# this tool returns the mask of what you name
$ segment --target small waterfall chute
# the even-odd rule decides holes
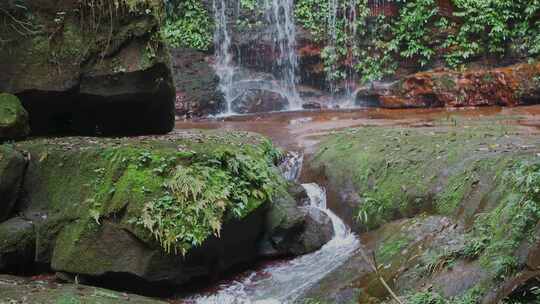
[[[243,279],[221,286],[217,293],[195,297],[188,302],[200,304],[278,304],[293,303],[311,286],[319,281],[342,264],[354,254],[359,247],[359,241],[342,220],[326,207],[326,193],[325,189],[316,184],[302,184],[310,199],[309,208],[315,208],[327,214],[332,222],[334,233],[333,239],[316,252],[299,257],[276,266],[269,266],[262,270],[253,272]]]

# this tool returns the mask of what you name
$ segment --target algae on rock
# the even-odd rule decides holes
[[[15,139],[24,137],[28,135],[30,131],[28,114],[17,97],[13,95],[5,93],[0,93],[0,141],[8,139]]]

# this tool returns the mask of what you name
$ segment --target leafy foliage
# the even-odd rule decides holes
[[[207,11],[199,0],[181,0],[177,1],[168,1],[167,17],[162,28],[163,35],[168,44],[174,47],[187,47],[202,50],[208,50],[212,43],[213,35],[213,24]]]
[[[146,204],[137,223],[150,231],[167,252],[186,254],[191,247],[200,245],[211,235],[219,236],[224,221],[228,218],[242,218],[246,216],[263,203],[271,200],[280,187],[280,180],[276,171],[272,170],[272,164],[278,152],[263,145],[265,158],[261,160],[252,155],[224,148],[209,155],[197,155],[190,165],[179,164],[173,171],[172,175],[164,185],[165,195]]]
[[[540,163],[528,163],[520,162],[506,173],[503,182],[511,184],[514,190],[512,194],[507,196],[498,207],[488,213],[480,215],[476,221],[469,241],[464,250],[465,255],[471,257],[480,256],[481,262],[495,273],[496,279],[503,279],[513,274],[518,265],[514,252],[524,240],[535,241],[534,233],[536,225],[540,219]]]

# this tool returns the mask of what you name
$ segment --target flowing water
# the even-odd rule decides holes
[[[288,110],[295,110],[301,108],[302,103],[297,90],[297,80],[298,58],[296,50],[296,30],[294,18],[294,0],[258,0],[264,8],[265,22],[264,26],[270,31],[270,40],[268,44],[272,45],[273,53],[277,56],[272,65],[272,74],[275,79],[270,80],[258,78],[241,66],[242,62],[241,58],[234,58],[232,54],[233,42],[231,38],[234,29],[228,25],[237,23],[233,18],[231,3],[235,1],[237,7],[241,4],[239,0],[213,0],[214,18],[215,23],[214,44],[216,51],[216,61],[214,67],[220,80],[219,86],[224,96],[227,106],[226,112],[221,114],[234,114],[232,105],[237,97],[249,89],[266,89],[280,94],[288,99],[289,105]]]
[[[204,304],[263,304],[270,303],[274,304],[292,303],[301,296],[304,291],[320,280],[326,275],[341,265],[352,256],[359,246],[359,241],[346,224],[326,206],[326,190],[317,184],[309,183],[303,185],[309,197],[309,205],[305,208],[316,208],[327,214],[333,225],[334,235],[332,239],[318,251],[275,265],[268,266],[260,270],[249,273],[242,279],[220,286],[218,292],[212,294],[200,295],[190,300],[191,303]],[[285,177],[293,179],[299,175],[302,159],[301,154],[291,154],[287,165],[283,171]]]
[[[298,66],[298,56],[296,52],[296,30],[294,18],[294,0],[265,0],[265,6],[267,14],[267,19],[269,24],[272,28],[272,35],[273,47],[278,50],[278,58],[273,67],[274,73],[281,80],[284,92],[289,101],[289,110],[301,109],[301,101],[296,88],[297,83],[297,79],[296,75]]]
[[[227,0],[213,0],[213,6],[215,23],[214,42],[216,50],[216,61],[214,67],[220,80],[219,87],[225,98],[227,106],[225,114],[232,114],[231,103],[234,97],[233,94],[233,79],[235,72],[235,68],[233,64],[232,54],[230,53],[231,41],[228,24],[227,11]]]

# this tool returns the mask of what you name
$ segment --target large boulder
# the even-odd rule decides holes
[[[502,68],[488,69],[473,69],[462,72],[438,70],[423,72],[407,76],[389,85],[381,85],[377,83],[360,91],[358,97],[359,101],[363,99],[369,103],[379,105],[386,108],[452,107],[481,106],[491,105],[514,106],[524,104],[535,104],[540,102],[540,62],[529,64],[518,64]]]
[[[183,132],[161,138],[149,137],[106,139],[84,138],[59,138],[37,139],[15,143],[14,148],[29,154],[29,161],[17,204],[18,216],[0,224],[0,271],[31,272],[38,267],[50,267],[64,278],[75,277],[85,282],[132,290],[171,290],[170,286],[183,284],[196,279],[215,279],[221,274],[237,266],[255,262],[266,255],[261,251],[262,243],[270,239],[276,242],[267,244],[281,250],[280,255],[308,253],[321,247],[328,240],[318,235],[329,221],[320,217],[316,219],[302,206],[306,198],[289,190],[276,165],[278,152],[262,137],[248,133],[204,132]]]
[[[28,114],[17,97],[13,95],[4,93],[0,93],[0,141],[4,139],[12,139],[21,138],[27,136],[30,131],[29,127]]]
[[[21,153],[6,145],[2,145],[0,148],[0,222],[8,218],[12,212],[19,193],[20,192],[26,165],[26,161],[24,157]]]
[[[119,6],[103,6],[97,11],[90,2],[71,0],[67,1],[28,1],[25,6],[8,3],[0,17],[3,26],[0,30],[2,45],[0,49],[0,90],[17,95],[29,113],[31,126],[34,133],[71,132],[90,134],[99,133],[162,133],[170,131],[174,124],[174,88],[170,67],[170,55],[159,38],[159,14],[162,10],[161,3],[149,1],[139,2],[135,5],[125,1]]]

